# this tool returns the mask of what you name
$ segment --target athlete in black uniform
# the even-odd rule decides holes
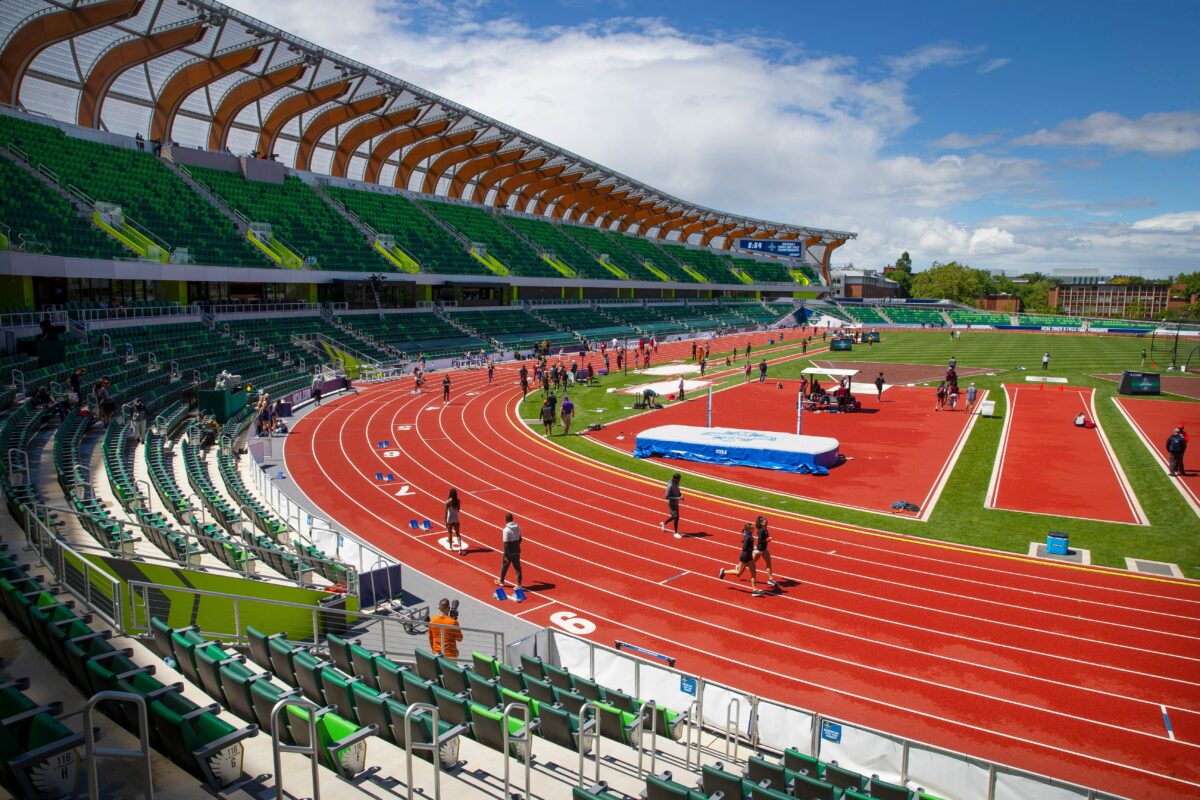
[[[779,585],[774,578],[769,550],[770,535],[768,527],[768,521],[766,517],[760,515],[755,522],[757,537],[756,547],[753,555],[756,562],[761,558],[766,570],[768,585],[778,590]]]
[[[723,580],[727,572],[732,568],[735,576],[740,578],[744,571],[749,570],[750,579],[753,597],[763,596],[765,592],[757,588],[756,578],[755,557],[757,552],[755,548],[755,526],[748,522],[743,525],[741,551],[738,564],[734,567],[728,568],[720,568],[718,577]]]

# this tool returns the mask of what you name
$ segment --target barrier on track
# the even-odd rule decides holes
[[[889,782],[921,787],[930,794],[964,800],[1121,800],[1117,796],[919,742],[761,697],[622,652],[550,627],[509,644],[505,653],[510,664],[519,664],[520,654],[535,655],[570,671],[663,707],[683,711],[695,704],[704,728],[722,737],[733,731],[745,746],[779,753],[790,748],[864,774],[874,774]]]

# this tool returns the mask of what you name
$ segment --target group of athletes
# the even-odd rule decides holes
[[[765,596],[769,591],[757,588],[757,563],[761,561],[766,574],[766,582],[771,591],[778,591],[780,587],[773,574],[769,548],[770,535],[767,517],[759,515],[753,523],[744,522],[741,533],[741,549],[738,562],[729,568],[720,568],[718,576],[722,581],[730,571],[738,578],[748,571],[751,588],[751,595],[755,597]],[[675,473],[666,486],[665,499],[667,503],[669,516],[659,524],[664,533],[668,524],[672,525],[674,538],[680,539],[685,537],[679,532],[680,506],[683,500],[681,488],[681,474]]]

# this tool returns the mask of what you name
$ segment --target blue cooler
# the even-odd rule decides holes
[[[1047,553],[1053,555],[1069,555],[1069,538],[1067,534],[1059,532],[1048,532],[1046,543],[1047,547]]]

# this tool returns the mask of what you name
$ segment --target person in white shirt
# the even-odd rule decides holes
[[[502,562],[499,577],[495,582],[497,586],[503,586],[510,565],[515,569],[516,581],[516,588],[522,588],[521,543],[522,535],[520,526],[514,520],[513,515],[510,511],[506,516],[506,524],[502,530],[503,550]]]

